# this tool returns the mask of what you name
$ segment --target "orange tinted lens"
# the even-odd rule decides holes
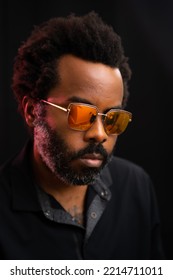
[[[96,117],[97,113],[96,108],[85,105],[75,104],[71,104],[69,109],[70,109],[68,117],[68,121],[70,128],[72,128],[78,130],[84,131],[90,128]]]
[[[107,113],[107,117],[106,117],[104,122],[105,128],[106,133],[109,134],[116,134],[118,135],[125,131],[126,128],[128,124],[131,119],[131,114],[125,111],[111,111]]]

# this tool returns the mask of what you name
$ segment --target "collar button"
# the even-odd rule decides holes
[[[97,213],[95,212],[91,212],[91,218],[96,219],[97,217]]]

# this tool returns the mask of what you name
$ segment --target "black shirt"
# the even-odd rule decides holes
[[[52,197],[41,190],[35,183],[33,179],[29,156],[31,144],[27,144],[19,155],[5,163],[0,169],[0,259],[63,259],[99,259],[139,260],[146,259],[163,259],[162,248],[159,229],[159,217],[156,199],[152,183],[148,175],[142,168],[124,159],[113,157],[112,161],[104,168],[96,182],[88,188],[85,212],[85,226],[80,226],[71,215],[65,211],[59,203]]]

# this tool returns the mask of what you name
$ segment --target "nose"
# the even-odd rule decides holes
[[[85,132],[84,136],[84,140],[88,142],[93,141],[93,142],[102,143],[106,141],[107,141],[108,136],[106,132],[105,131],[102,120],[102,118],[101,116],[97,116],[97,117],[92,126]]]

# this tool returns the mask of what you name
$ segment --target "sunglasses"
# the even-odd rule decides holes
[[[132,113],[129,112],[121,109],[111,109],[105,114],[98,112],[98,110],[96,106],[88,104],[82,103],[70,103],[67,108],[62,107],[53,103],[49,102],[45,100],[40,100],[43,102],[54,107],[64,111],[68,113],[68,124],[71,129],[81,131],[86,131],[90,128],[91,128],[98,115],[103,117],[102,118],[103,124],[105,131],[108,135],[113,134],[118,135],[125,131],[129,122],[132,120]]]

